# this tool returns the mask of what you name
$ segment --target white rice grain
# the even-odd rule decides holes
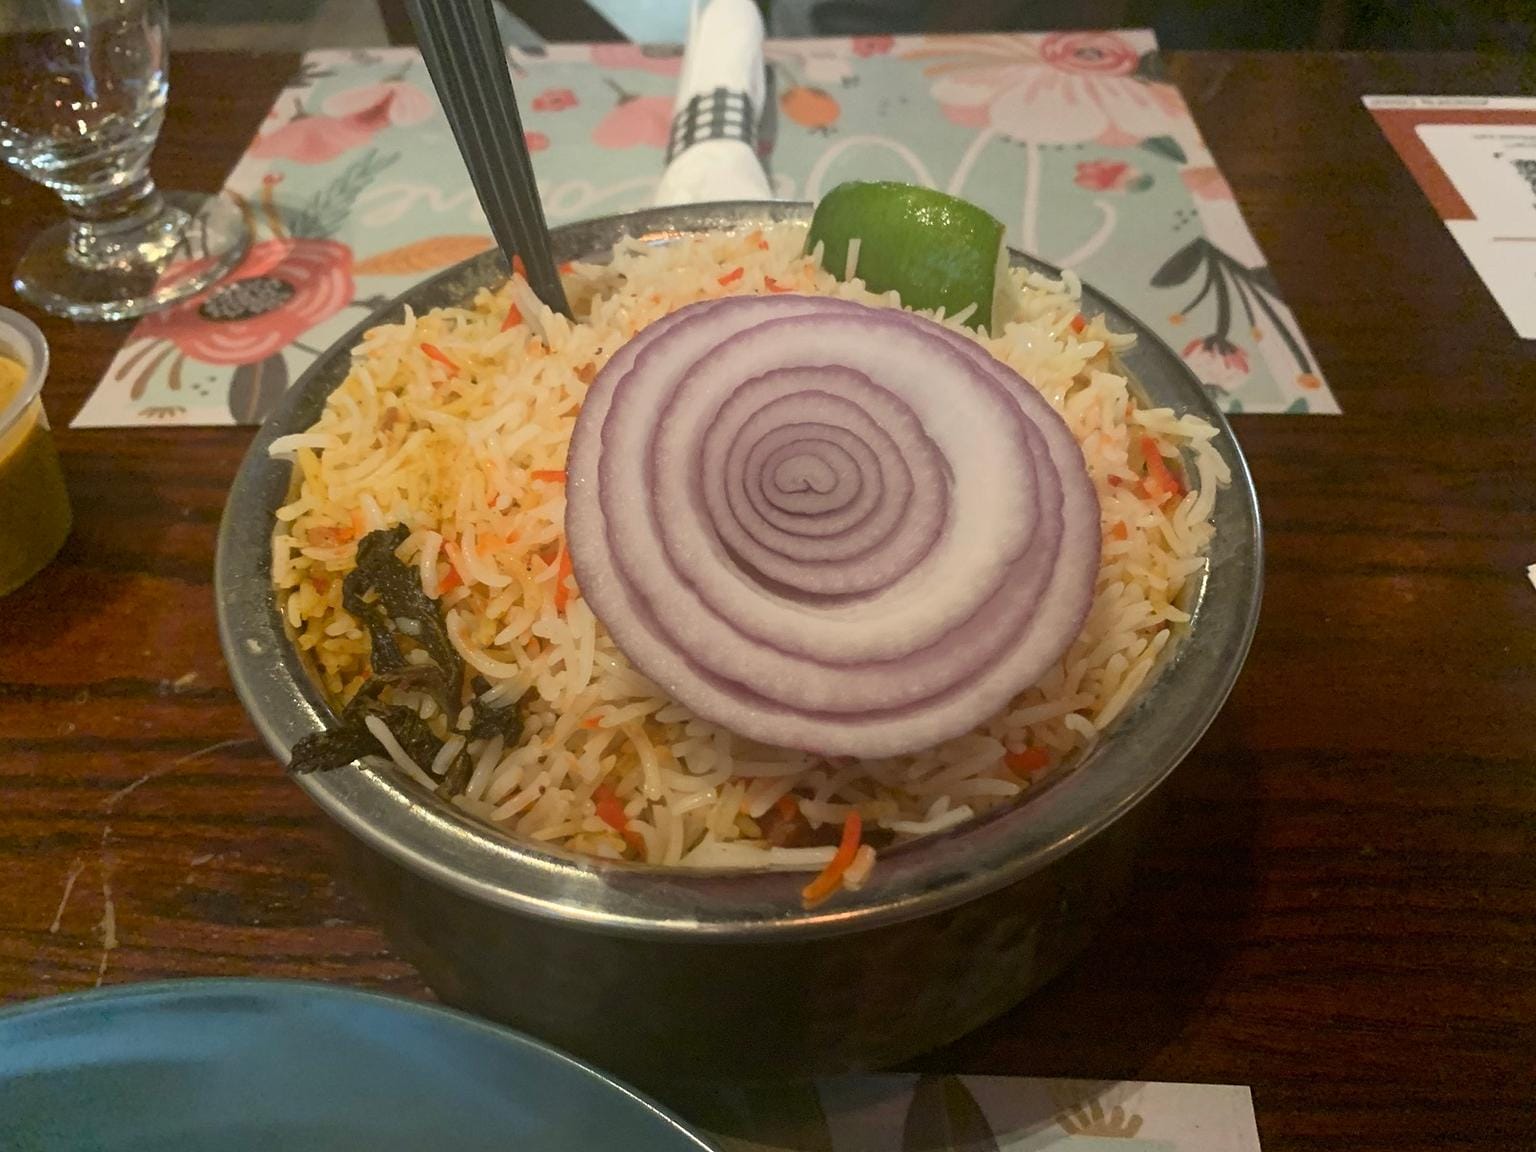
[[[564,470],[566,447],[590,378],[630,335],[685,302],[721,293],[719,268],[741,266],[746,273],[730,291],[757,291],[767,277],[876,307],[900,306],[896,292],[873,293],[857,280],[861,241],[850,242],[842,281],[821,268],[822,250],[803,257],[804,226],[789,224],[761,229],[763,245],[723,233],[662,245],[622,241],[608,265],[584,265],[566,277],[585,319],[575,324],[540,304],[521,277],[478,295],[473,307],[437,310],[369,330],[315,426],[273,443],[273,455],[294,460],[296,483],[273,535],[272,572],[285,616],[333,698],[346,700],[368,673],[368,636],[341,606],[336,584],[355,563],[355,532],[403,522],[411,531],[400,554],[444,607],[448,638],[471,672],[490,682],[481,699],[494,706],[519,701],[526,734],[515,749],[480,741],[462,807],[514,833],[608,857],[626,852],[653,864],[818,869],[832,849],[779,849],[753,837],[750,827],[788,796],[808,822],[837,825],[857,805],[868,823],[904,838],[943,832],[1030,789],[1003,764],[1008,751],[1045,750],[1052,765],[1069,765],[1133,705],[1188,613],[1182,599],[1204,568],[1216,489],[1229,478],[1208,424],[1164,409],[1141,409],[1112,352],[1132,342],[1093,317],[1076,333],[1082,284],[1070,271],[1058,280],[1013,269],[1020,310],[993,336],[964,327],[973,309],[941,319],[1028,379],[1063,416],[1080,444],[1102,506],[1103,557],[1088,618],[1068,653],[979,731],[907,756],[829,764],[810,754],[746,742],[676,703],[626,660],[571,581],[555,603],[565,504],[563,485],[532,474]],[[1161,506],[1147,494],[1140,472],[1145,435],[1167,460],[1183,460],[1193,491]],[[463,747],[454,733],[425,772],[392,740],[384,745],[401,770],[430,786]],[[593,814],[592,794],[609,787],[624,806],[636,850]],[[463,370],[451,390],[419,348],[437,342]],[[844,880],[852,887],[865,879],[875,853],[865,844]],[[445,723],[422,695],[411,702],[434,726]],[[525,321],[502,332],[502,320],[515,302]],[[411,664],[430,663],[424,651],[408,649]]]

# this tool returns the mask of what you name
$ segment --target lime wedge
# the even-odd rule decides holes
[[[934,190],[897,182],[848,182],[832,188],[815,208],[806,244],[807,253],[823,244],[822,267],[842,279],[849,268],[849,244],[856,240],[853,274],[873,292],[898,291],[905,306],[916,309],[943,309],[949,317],[975,305],[966,323],[975,328],[990,327],[994,332],[1015,307],[1002,223],[977,205]]]

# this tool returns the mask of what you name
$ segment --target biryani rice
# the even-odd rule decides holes
[[[1103,550],[1093,603],[1080,634],[1052,671],[979,729],[920,753],[872,761],[829,760],[740,738],[668,698],[627,662],[582,599],[563,556],[564,455],[587,386],[611,353],[649,322],[698,299],[781,291],[832,295],[879,307],[899,306],[899,297],[835,278],[802,252],[805,225],[785,224],[746,233],[715,233],[658,245],[624,240],[608,265],[570,265],[564,279],[582,322],[550,312],[518,275],[497,290],[481,290],[470,308],[444,308],[370,330],[354,353],[351,371],[312,428],[274,441],[271,452],[295,461],[294,498],[277,512],[272,571],[284,613],[333,701],[349,700],[369,675],[367,632],[341,605],[342,585],[363,534],[398,523],[412,529],[397,555],[417,568],[426,594],[440,599],[450,640],[468,667],[488,681],[490,703],[528,697],[522,743],[505,749],[498,738],[468,744],[473,771],[457,805],[518,837],[603,857],[659,864],[820,870],[834,848],[772,846],[762,823],[788,798],[812,830],[838,826],[856,806],[866,827],[898,840],[942,831],[1018,796],[1082,752],[1132,702],[1186,615],[1176,604],[1187,581],[1203,567],[1216,488],[1229,478],[1207,422],[1138,404],[1110,356],[1132,340],[1079,315],[1080,283],[1013,270],[1022,297],[1018,316],[990,338],[934,313],[1028,379],[1065,418],[1082,447],[1100,500]],[[1185,459],[1195,483],[1175,501],[1148,489],[1141,452],[1148,437],[1165,457]],[[430,786],[454,759],[447,749],[429,765],[413,764],[396,741],[379,738],[401,770]],[[459,718],[440,715],[429,697],[391,697],[414,708],[444,738]],[[845,879],[853,887],[866,880],[875,856],[866,842]],[[599,788],[622,804],[621,828],[597,815]]]

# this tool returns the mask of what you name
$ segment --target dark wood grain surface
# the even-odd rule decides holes
[[[1008,1016],[922,1064],[977,1073],[1249,1083],[1267,1149],[1510,1149],[1536,1146],[1536,597],[1523,569],[1536,559],[1536,343],[1519,342],[1358,101],[1363,92],[1515,92],[1516,74],[1475,58],[1184,54],[1171,64],[1348,415],[1237,419],[1267,516],[1268,586],[1262,625],[1243,679],[1214,728],[1170,784],[1168,821],[1116,926],[1073,970]],[[58,431],[78,524],[61,558],[38,579],[0,604],[0,1002],[160,976],[255,974],[315,978],[428,995],[334,876],[324,821],[253,737],[218,653],[209,580],[219,513],[250,430]],[[164,183],[211,191],[238,156],[294,62],[290,57],[179,57],[157,169]],[[45,397],[59,426],[78,409],[127,329],[44,322],[55,360]],[[45,193],[0,175],[0,267],[9,268],[33,226],[57,214]]]

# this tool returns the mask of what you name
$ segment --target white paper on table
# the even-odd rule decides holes
[[[1400,137],[1396,142],[1400,152],[1423,149],[1418,156],[1403,155],[1450,231],[1520,337],[1536,340],[1536,98],[1365,97],[1365,104],[1380,121],[1385,116],[1422,116],[1424,121],[1413,126],[1417,144],[1409,148]],[[1422,161],[1424,154],[1455,191],[1448,195],[1442,182],[1431,181]]]
[[[903,1150],[961,1149],[965,1152],[1261,1152],[1250,1090],[1242,1086],[1115,1081],[1077,1081],[931,1074],[851,1076],[819,1081],[815,1086],[768,1088],[737,1122],[747,1121],[742,1134],[713,1133],[726,1152],[786,1152],[790,1149],[827,1148],[834,1152],[899,1152]],[[763,1131],[754,1138],[752,1120],[761,1113]]]
[[[1447,220],[1447,226],[1518,332],[1523,338],[1536,338],[1536,126],[1425,124],[1415,130],[1476,216],[1475,220]]]

